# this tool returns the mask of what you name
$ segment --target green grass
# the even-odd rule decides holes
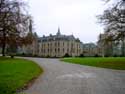
[[[116,57],[112,58],[114,57],[111,57],[107,58],[65,58],[60,60],[71,63],[84,65],[98,67],[105,68],[114,69],[121,70],[125,70],[125,58],[121,57]]]
[[[36,64],[32,61],[23,59],[13,59],[5,57],[0,57],[0,94],[12,94],[16,93],[17,90],[23,87],[27,84],[28,84],[28,82],[39,76],[42,73],[42,69]]]

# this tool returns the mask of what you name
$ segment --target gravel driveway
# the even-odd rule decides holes
[[[29,89],[24,91],[27,94],[125,94],[125,71],[115,70],[100,68],[91,67],[65,63],[62,62],[57,59],[51,59],[33,58],[26,58],[34,61],[43,67],[44,71],[43,75],[40,76]]]

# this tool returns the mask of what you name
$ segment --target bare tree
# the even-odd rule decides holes
[[[22,42],[25,36],[27,35],[29,27],[28,22],[29,24],[29,20],[31,20],[31,18],[28,14],[25,9],[25,5],[24,2],[20,2],[19,0],[0,0],[0,44],[3,44],[1,45],[0,46],[2,46],[2,53],[4,57],[5,55],[5,50],[7,46],[12,47],[14,46],[15,47],[18,45],[20,45],[24,42]]]
[[[125,56],[125,10],[124,8],[120,8],[122,3],[124,3],[122,2],[125,0],[121,1],[111,8],[106,9],[103,14],[98,16],[98,17],[100,21],[100,23],[104,23],[103,24],[107,30],[104,32],[108,33],[108,36],[112,36],[112,39],[113,40],[108,40],[111,41],[115,41],[115,40],[120,42],[120,41],[122,42],[122,46],[121,51],[123,56]],[[111,38],[111,37],[109,37],[107,38]]]

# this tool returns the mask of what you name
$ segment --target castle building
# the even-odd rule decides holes
[[[60,33],[60,29],[58,29],[58,31],[56,35],[49,34],[51,35],[47,36],[44,36],[40,38],[39,39],[39,56],[46,57],[62,57],[66,55],[73,56],[78,56],[82,53],[82,49],[80,40],[77,38],[76,38],[72,35],[63,35]]]
[[[94,56],[98,55],[98,48],[96,44],[92,43],[85,43],[87,44],[83,44],[83,55],[86,56]]]

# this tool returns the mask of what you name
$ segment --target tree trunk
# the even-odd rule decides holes
[[[5,42],[2,46],[2,56],[5,56]]]
[[[6,42],[6,35],[4,30],[3,29],[3,34],[2,47],[2,56],[5,56]]]
[[[122,56],[125,56],[125,41],[123,37],[122,42],[122,47],[121,52],[122,50]]]

